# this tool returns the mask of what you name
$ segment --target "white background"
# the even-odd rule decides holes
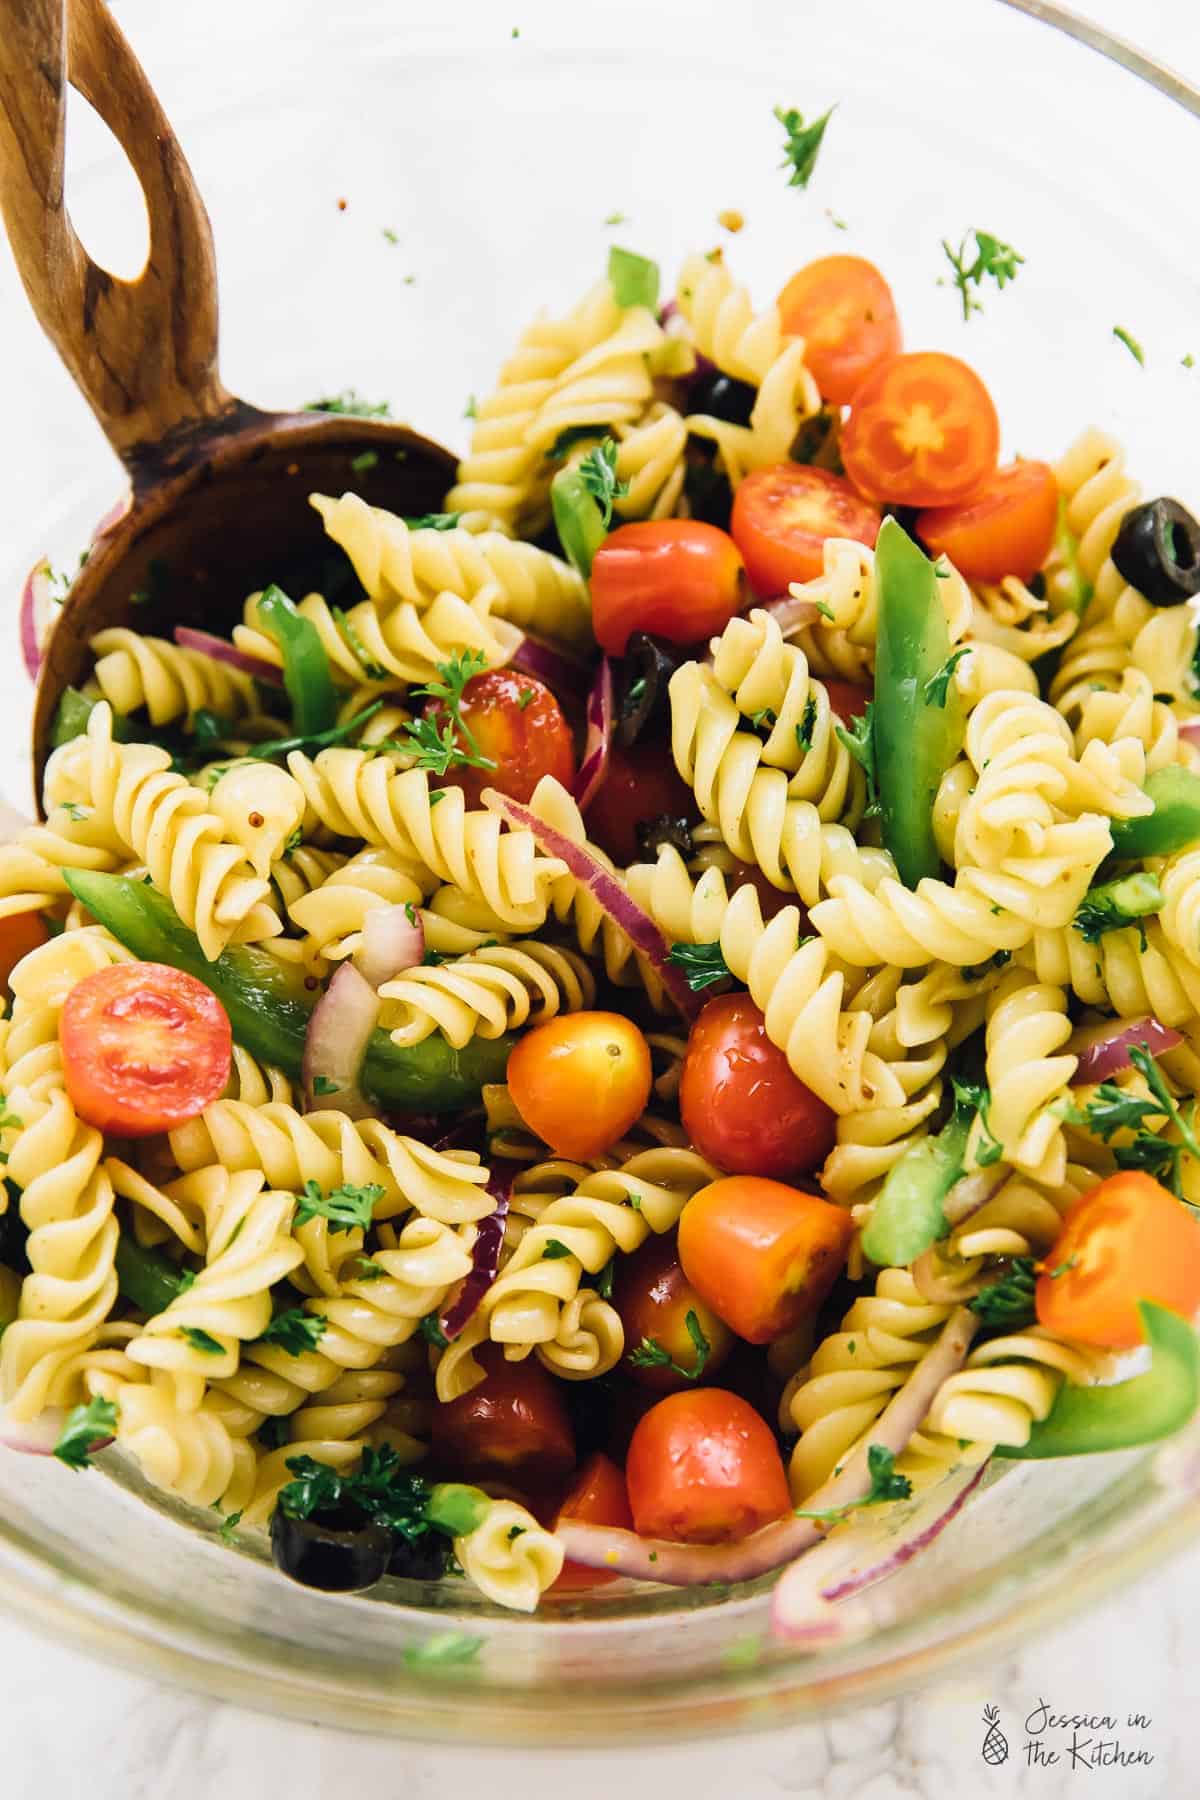
[[[482,1793],[495,1800],[609,1796],[646,1800],[668,1793],[692,1800],[901,1800],[901,1796],[1057,1796],[1077,1793],[1131,1800],[1186,1796],[1200,1789],[1200,1759],[1195,1718],[1195,1617],[1200,1614],[1199,1550],[1080,1621],[1000,1665],[972,1670],[902,1703],[861,1711],[832,1723],[730,1742],[663,1751],[545,1753],[429,1750],[267,1719],[247,1710],[209,1702],[97,1664],[33,1636],[12,1620],[0,1621],[0,1794],[7,1800],[134,1800],[168,1793],[175,1800],[251,1800],[268,1792],[294,1800],[330,1800],[356,1794],[408,1800],[453,1800]],[[1022,1721],[1044,1700],[1058,1712],[1149,1714],[1149,1728],[1124,1735],[1154,1755],[1150,1766],[1086,1770],[1024,1767]],[[1192,0],[1089,0],[1088,15],[1141,43],[1193,79],[1200,79],[1200,17]],[[1002,1768],[989,1768],[980,1757],[986,1703],[997,1704],[1014,1754]],[[117,8],[136,47],[165,0],[127,0]],[[13,475],[21,453],[9,434],[0,449],[0,474]],[[31,518],[0,508],[0,525],[30,538]],[[1194,231],[1195,196],[1180,195],[1180,230]],[[2,784],[15,799],[24,785],[10,764]],[[46,518],[62,510],[62,494],[46,500]],[[12,271],[0,251],[0,279],[9,287]],[[459,0],[464,22],[476,7]],[[496,0],[476,0],[490,14]]]

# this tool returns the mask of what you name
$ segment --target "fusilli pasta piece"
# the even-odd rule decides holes
[[[546,1531],[526,1509],[511,1499],[492,1499],[483,1520],[470,1533],[454,1539],[454,1551],[466,1575],[487,1599],[513,1610],[533,1613],[540,1597],[559,1575],[564,1557],[562,1546],[552,1532]]]
[[[238,720],[260,711],[253,677],[202,652],[123,627],[110,627],[94,635],[89,646],[96,660],[91,677],[101,697],[110,704],[115,714],[128,715],[145,706],[151,726],[159,726],[184,716],[189,727],[198,709],[209,709],[227,719]]]
[[[380,987],[381,1008],[380,1025],[399,1046],[410,1046],[438,1031],[456,1048],[462,1048],[474,1035],[493,1039],[510,1030],[543,1021],[562,1011],[571,1012],[591,1006],[595,997],[595,981],[585,960],[571,952],[531,941],[520,945],[480,947],[469,954],[433,966],[419,965],[406,969]]]

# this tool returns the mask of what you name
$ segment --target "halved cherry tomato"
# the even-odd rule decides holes
[[[624,1529],[634,1529],[624,1476],[620,1468],[601,1452],[596,1452],[582,1467],[570,1490],[558,1509],[556,1520],[567,1518]],[[551,1589],[556,1592],[588,1588],[605,1584],[617,1578],[614,1571],[599,1570],[567,1559]]]
[[[1114,1348],[1131,1348],[1144,1341],[1136,1301],[1150,1300],[1192,1319],[1200,1309],[1200,1224],[1180,1201],[1143,1171],[1128,1171],[1111,1176],[1077,1200],[1066,1214],[1061,1234],[1045,1258],[1035,1294],[1038,1321],[1049,1330],[1084,1342]]]
[[[929,508],[918,514],[915,531],[933,554],[945,554],[967,579],[994,583],[1011,574],[1027,583],[1043,563],[1054,541],[1058,502],[1058,487],[1053,469],[1045,462],[1017,461],[999,468],[975,496],[961,505]]]
[[[829,698],[831,710],[843,724],[848,725],[855,719],[863,717],[871,695],[868,691],[850,682],[836,678],[830,679],[822,677],[823,684],[826,688]]]
[[[471,678],[463,690],[459,713],[483,756],[490,758],[495,768],[456,765],[435,785],[459,787],[466,793],[468,806],[479,807],[482,790],[490,786],[523,803],[528,801],[542,776],[551,775],[569,789],[576,770],[571,730],[552,691],[537,679],[508,669],[494,669]],[[449,720],[439,702],[430,701],[424,712],[441,726]],[[460,734],[457,741],[468,749]]]
[[[731,518],[731,531],[742,556],[751,585],[763,597],[786,594],[790,583],[808,581],[822,574],[825,541],[832,537],[852,539],[873,548],[881,522],[880,509],[866,500],[842,477],[820,468],[785,461],[750,472],[736,489]]]
[[[474,1353],[486,1371],[486,1380],[454,1400],[433,1405],[431,1440],[435,1460],[449,1471],[470,1479],[503,1479],[525,1487],[563,1480],[575,1463],[574,1435],[560,1386],[533,1354],[520,1361],[508,1361],[499,1344],[487,1343]]]
[[[849,1212],[816,1195],[774,1181],[743,1175],[722,1179],[700,1190],[685,1206],[679,1225],[679,1256],[688,1279],[737,1334],[752,1343],[764,1344],[792,1329],[820,1307],[844,1265],[854,1229]]]
[[[586,811],[588,835],[622,867],[642,859],[636,827],[666,815],[691,822],[699,818],[693,795],[676,770],[668,742],[642,739],[627,751],[611,745],[608,768],[602,785]]]
[[[230,1077],[232,1036],[228,1014],[210,989],[192,976],[160,963],[119,963],[86,976],[68,994],[60,1015],[59,1036],[66,1089],[79,1116],[97,1129],[120,1137],[136,1138],[168,1131],[195,1117],[222,1092]]]
[[[641,1535],[691,1543],[735,1542],[789,1511],[792,1503],[780,1454],[772,1430],[745,1400],[720,1388],[707,1388],[668,1396],[646,1413],[633,1433],[626,1468],[626,1481],[636,1529]]]
[[[755,887],[763,919],[769,921],[790,904],[796,905],[800,918],[800,931],[806,934],[808,929],[808,912],[796,895],[776,888],[759,868],[731,857],[729,868],[724,871],[727,891],[730,895],[747,885]]]
[[[922,507],[948,506],[967,500],[980,491],[996,469],[999,446],[999,423],[991,397],[979,377],[961,360],[940,352],[902,354],[878,365],[854,394],[841,442],[843,465],[855,488],[873,500]]]
[[[783,1052],[767,1037],[763,1014],[747,994],[729,994],[709,1000],[692,1026],[680,1084],[679,1101],[683,1126],[700,1153],[731,1173],[787,1178],[807,1174],[818,1168],[834,1145],[837,1119],[831,1109],[794,1075]]]
[[[559,1155],[583,1162],[601,1153],[622,1136],[646,1108],[652,1077],[650,1050],[644,1036],[628,1018],[611,1012],[587,1011],[557,1017],[529,1032],[516,1045],[508,1058],[507,1077],[510,1095],[527,1126]]]
[[[850,255],[832,255],[807,264],[785,286],[777,298],[783,331],[805,339],[805,358],[823,398],[838,405],[849,403],[865,376],[882,360],[900,353],[902,338],[893,295],[884,277],[870,261]]]
[[[689,1313],[694,1314],[696,1325],[709,1347],[697,1379],[710,1380],[722,1365],[733,1346],[733,1335],[689,1283],[680,1264],[673,1235],[649,1238],[639,1251],[618,1260],[612,1298],[624,1330],[626,1352],[622,1368],[637,1384],[662,1394],[688,1387],[690,1372],[696,1368],[699,1351],[686,1323]],[[666,1354],[675,1367],[632,1360],[647,1340]]]
[[[743,604],[743,563],[731,536],[716,527],[697,520],[670,519],[626,524],[609,534],[594,556],[590,583],[594,634],[601,647],[611,654],[623,654],[631,632],[641,629],[680,644],[693,644],[721,631]]]
[[[48,941],[50,935],[40,912],[27,911],[12,914],[0,919],[0,984],[7,988],[13,968],[28,953]]]

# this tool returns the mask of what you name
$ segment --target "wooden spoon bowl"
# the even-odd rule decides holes
[[[299,598],[331,551],[319,517],[306,501],[311,491],[339,494],[352,485],[368,502],[410,516],[436,510],[453,477],[454,459],[447,450],[400,425],[341,413],[270,414],[228,393],[218,376],[216,271],[210,224],[186,161],[143,71],[101,0],[0,0],[0,208],[19,271],[37,317],[84,395],[131,479],[127,506],[100,529],[62,607],[40,669],[33,722],[34,773],[38,799],[54,714],[64,687],[86,679],[94,633],[116,624],[166,636],[180,623],[224,633],[240,616],[245,595],[273,580]],[[66,83],[86,98],[119,140],[144,190],[151,244],[145,268],[132,282],[118,279],[91,261],[72,228],[63,203]]]

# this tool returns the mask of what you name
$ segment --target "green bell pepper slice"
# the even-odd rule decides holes
[[[335,725],[338,703],[328,658],[315,625],[301,614],[288,596],[276,584],[269,584],[257,603],[257,618],[262,629],[275,640],[281,651],[284,683],[292,708],[294,732],[299,737],[311,737],[327,731]]]
[[[1154,802],[1154,812],[1136,818],[1111,821],[1114,852],[1120,859],[1139,859],[1144,857],[1169,855],[1200,839],[1200,775],[1176,764],[1170,764],[1153,772],[1144,783],[1144,791]]]
[[[933,831],[933,808],[940,781],[962,743],[962,709],[953,680],[944,678],[952,647],[934,566],[895,519],[884,519],[877,541],[875,563],[877,610],[876,673],[873,718],[874,762],[885,843],[906,886],[914,888],[922,878],[939,875],[941,863]]]
[[[196,935],[183,924],[169,901],[150,885],[119,876],[79,870],[63,870],[70,889],[91,914],[141,960],[164,963],[196,977],[218,997],[230,1018],[234,1039],[259,1060],[277,1067],[293,1079],[300,1079],[307,1024],[318,995],[305,988],[303,975],[252,945],[232,945],[211,962],[205,958]],[[502,1081],[513,1040],[511,1034],[489,1041],[477,1037],[457,1051],[437,1033],[411,1048],[397,1048],[386,1033],[377,1029],[372,1035],[360,1075],[364,1089],[382,1105],[399,1110],[437,1113],[456,1110],[477,1101],[483,1084]]]
[[[165,1310],[179,1294],[181,1271],[160,1252],[141,1245],[123,1231],[118,1238],[115,1256],[115,1267],[120,1294],[147,1315],[155,1315]]]
[[[891,1168],[862,1235],[862,1248],[867,1257],[880,1267],[905,1267],[939,1240],[948,1229],[943,1206],[947,1195],[962,1174],[967,1143],[975,1107],[956,1103],[954,1113],[940,1132],[915,1142]]]
[[[1033,1425],[1028,1442],[1023,1446],[998,1445],[993,1454],[1004,1459],[1029,1460],[1119,1450],[1153,1442],[1172,1434],[1190,1420],[1200,1402],[1200,1343],[1191,1324],[1179,1315],[1147,1300],[1137,1303],[1153,1362],[1147,1372],[1111,1386],[1085,1387],[1064,1383],[1047,1418]]]

